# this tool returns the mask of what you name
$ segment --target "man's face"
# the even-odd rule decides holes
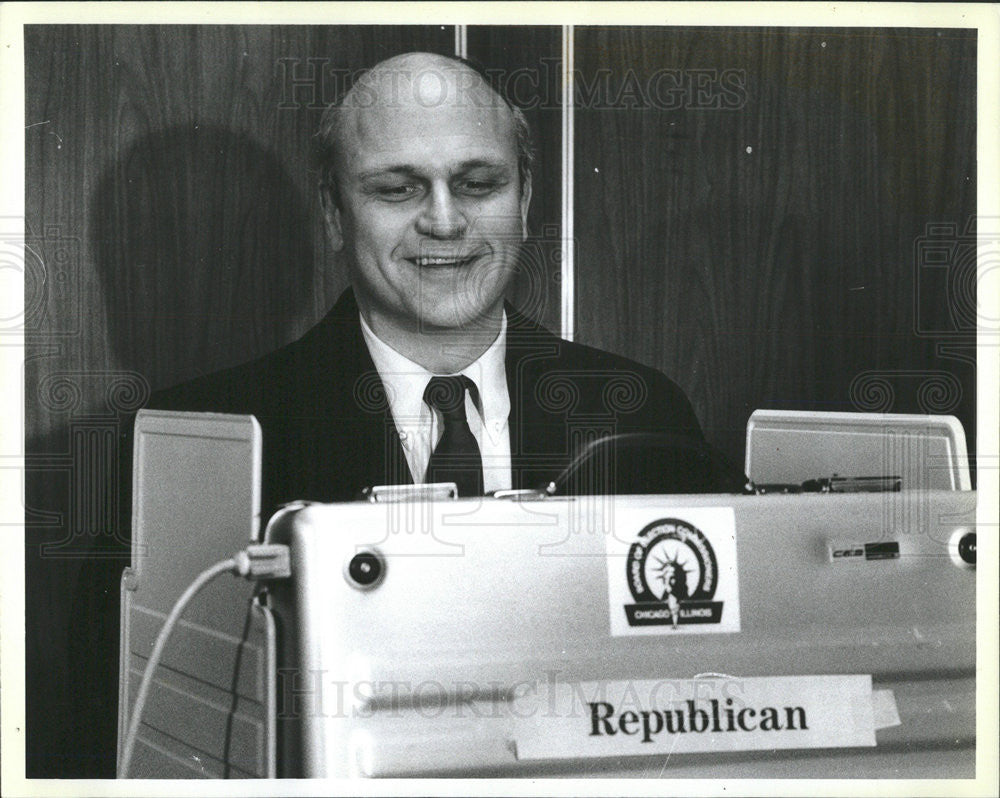
[[[340,207],[327,213],[332,241],[336,249],[345,248],[358,303],[373,327],[419,332],[477,328],[477,322],[499,319],[505,290],[513,274],[524,233],[530,186],[520,187],[515,136],[510,111],[484,88],[462,89],[441,80],[442,70],[435,70],[422,79],[410,70],[390,93],[383,85],[372,103],[346,112],[337,164]]]

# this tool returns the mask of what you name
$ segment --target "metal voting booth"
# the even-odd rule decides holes
[[[136,425],[132,562],[122,578],[119,752],[121,756],[143,672],[171,606],[200,571],[259,539],[289,547],[291,576],[259,585],[225,576],[210,582],[184,611],[152,676],[127,775],[146,778],[460,776],[971,778],[975,770],[975,509],[961,425],[950,417],[755,412],[748,426],[746,473],[760,488],[757,495],[509,496],[452,500],[438,488],[383,490],[358,503],[288,505],[259,530],[260,432],[252,417],[142,411]],[[800,491],[788,486],[826,475]],[[857,478],[878,476],[881,489]]]

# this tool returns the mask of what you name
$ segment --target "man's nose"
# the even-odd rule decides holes
[[[461,237],[465,233],[468,226],[468,221],[459,203],[455,199],[448,187],[434,187],[426,199],[417,221],[418,232],[427,236],[443,239],[451,239]]]

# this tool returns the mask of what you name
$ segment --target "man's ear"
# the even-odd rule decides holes
[[[333,251],[338,252],[343,249],[344,242],[341,219],[341,213],[335,198],[336,187],[324,185],[320,187],[320,198],[328,237]]]
[[[522,241],[526,240],[528,235],[528,211],[532,194],[532,187],[531,174],[527,173],[521,188],[520,210],[522,225]]]

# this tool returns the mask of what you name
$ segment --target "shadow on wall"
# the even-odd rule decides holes
[[[119,486],[128,484],[129,458],[119,451],[123,433],[151,390],[265,354],[295,336],[296,320],[313,311],[314,269],[313,225],[300,193],[273,154],[246,135],[215,127],[173,127],[138,140],[101,175],[90,204],[89,243],[106,309],[109,349],[101,362],[82,362],[73,370],[45,375],[27,401],[48,418],[39,426],[48,432],[28,439],[26,587],[26,689],[29,748],[26,765],[30,777],[114,777],[117,712],[119,577],[128,559],[129,502]]]
[[[251,359],[281,346],[294,336],[295,320],[311,307],[314,288],[313,226],[300,192],[273,154],[245,134],[211,126],[174,126],[144,138],[129,148],[99,180],[90,227],[114,357],[120,368],[141,371],[155,389]]]

